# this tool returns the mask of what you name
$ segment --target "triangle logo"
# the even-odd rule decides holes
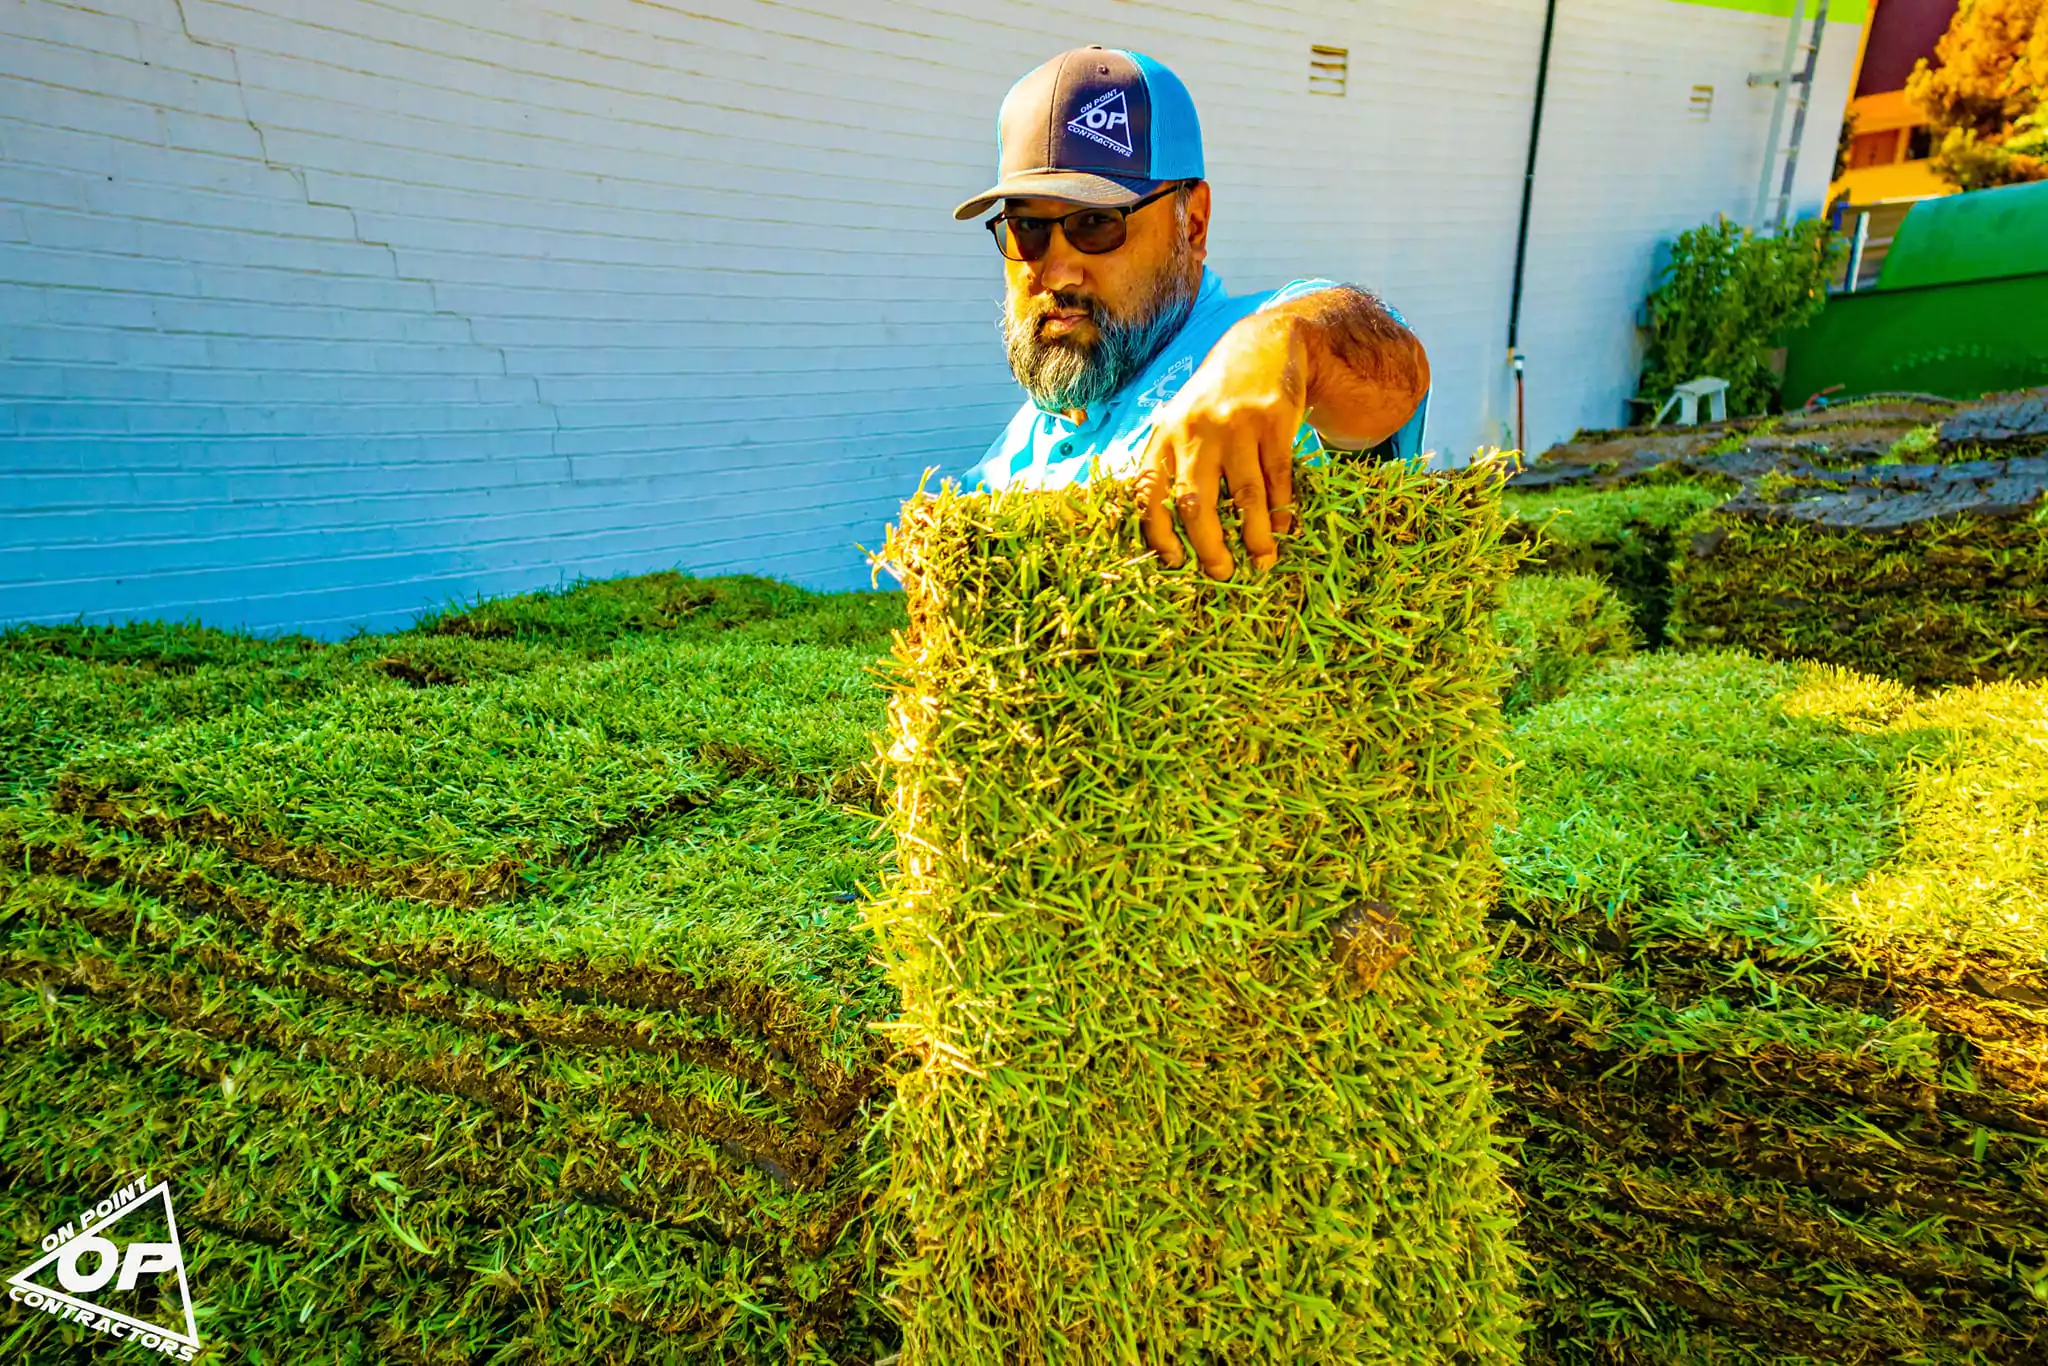
[[[41,1256],[8,1279],[10,1301],[116,1338],[135,1340],[176,1360],[192,1360],[200,1346],[168,1180],[146,1187],[146,1179],[132,1182],[43,1238]]]
[[[1120,88],[1114,88],[1098,96],[1080,110],[1066,126],[1068,131],[1117,152],[1127,158],[1133,155],[1133,140],[1125,92]]]

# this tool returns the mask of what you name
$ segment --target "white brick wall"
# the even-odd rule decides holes
[[[1746,84],[1749,72],[1777,68],[1784,52],[1786,18],[1643,0],[1562,0],[1533,219],[1523,330],[1530,442],[1536,449],[1580,426],[1607,426],[1624,420],[1641,359],[1632,327],[1660,264],[1659,248],[1675,234],[1723,212],[1746,222],[1753,209],[1774,91]],[[1830,11],[1858,22],[1831,24],[1822,44],[1815,94],[1795,182],[1795,206],[1809,216],[1822,208],[1855,62],[1862,8],[1835,3]],[[1689,114],[1692,85],[1714,86],[1712,117],[1700,123]]]
[[[1431,442],[1450,454],[1501,439],[1508,288],[1541,0],[1258,0],[867,3],[843,7],[721,0],[0,0],[0,621],[155,616],[323,633],[395,625],[448,598],[676,564],[701,572],[747,569],[829,588],[867,582],[861,555],[928,463],[954,470],[980,450],[1018,400],[994,331],[1000,272],[983,233],[948,216],[992,171],[994,108],[1012,78],[1059,47],[1094,41],[1149,50],[1182,72],[1201,105],[1218,208],[1215,263],[1236,290],[1324,273],[1379,286],[1424,335],[1437,370]],[[1748,211],[1771,98],[1742,79],[1779,55],[1784,20],[1667,0],[1563,0],[1525,309],[1532,443],[1619,418],[1636,369],[1632,324],[1660,239],[1717,211]],[[1846,24],[1830,37],[1802,187],[1817,202],[1856,42]],[[1351,48],[1351,92],[1341,101],[1305,93],[1310,43]],[[1690,86],[1717,85],[1713,121],[1687,121]]]

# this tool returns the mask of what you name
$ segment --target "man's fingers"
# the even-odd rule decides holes
[[[1147,456],[1147,463],[1138,480],[1138,489],[1142,502],[1142,525],[1146,543],[1168,568],[1177,568],[1184,562],[1185,552],[1175,525],[1173,511],[1167,500],[1173,485],[1178,453],[1174,441],[1162,432],[1155,432]]]
[[[1219,487],[1227,481],[1238,514],[1245,552],[1256,568],[1266,569],[1278,561],[1277,531],[1291,531],[1294,526],[1292,444],[1284,434],[1263,439],[1245,430],[1195,424],[1192,429],[1178,425],[1155,431],[1138,484],[1142,505],[1142,525],[1147,544],[1169,569],[1181,566],[1190,548],[1204,573],[1217,580],[1230,578],[1236,566],[1218,511]]]
[[[1297,520],[1294,508],[1294,433],[1288,432],[1279,439],[1261,442],[1260,453],[1271,529],[1278,534],[1291,534],[1295,529]]]
[[[1180,445],[1177,477],[1174,485],[1175,507],[1181,526],[1204,573],[1214,579],[1228,579],[1234,568],[1217,511],[1222,444],[1229,438],[1219,433],[1192,434]]]
[[[1266,440],[1257,443],[1241,438],[1234,443],[1226,456],[1225,473],[1240,520],[1240,532],[1246,552],[1255,568],[1262,571],[1277,562],[1278,550],[1271,528],[1265,458]]]

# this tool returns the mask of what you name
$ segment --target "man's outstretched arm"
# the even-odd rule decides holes
[[[1274,314],[1298,334],[1308,372],[1307,419],[1326,443],[1348,449],[1364,449],[1381,443],[1405,425],[1430,389],[1430,371],[1423,345],[1405,325],[1370,292],[1347,285],[1313,291],[1270,307],[1246,322]]]
[[[1256,567],[1266,568],[1278,558],[1273,533],[1292,530],[1294,440],[1304,418],[1329,445],[1364,449],[1385,440],[1405,425],[1429,391],[1430,373],[1425,350],[1413,333],[1370,293],[1351,286],[1330,286],[1272,303],[1238,322],[1224,336],[1157,421],[1143,479],[1146,540],[1166,565],[1178,566],[1184,558],[1176,517],[1205,573],[1227,579],[1235,567],[1216,510],[1219,486],[1225,480],[1240,514],[1243,539]]]

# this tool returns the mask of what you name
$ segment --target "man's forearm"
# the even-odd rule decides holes
[[[1366,448],[1384,441],[1407,423],[1428,391],[1431,371],[1421,342],[1371,294],[1352,285],[1316,290],[1260,311],[1258,316],[1287,327],[1306,385],[1307,419],[1327,443],[1348,448]]]

